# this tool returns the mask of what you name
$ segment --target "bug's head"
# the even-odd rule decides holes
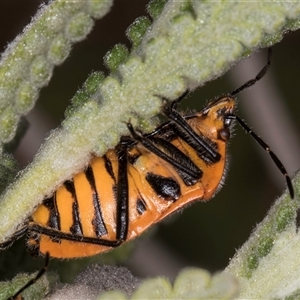
[[[225,116],[235,113],[234,112],[236,102],[234,97],[228,96],[224,96],[212,101],[199,113],[198,117],[200,121],[198,124],[199,131],[207,137],[212,139],[216,139],[226,141],[230,138],[230,134],[231,126],[233,121]]]

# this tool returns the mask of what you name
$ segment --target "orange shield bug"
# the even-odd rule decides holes
[[[170,104],[164,104],[164,114],[170,119],[151,133],[143,135],[135,131],[129,122],[128,126],[131,136],[123,137],[118,145],[101,157],[95,157],[85,170],[64,183],[50,198],[45,199],[32,215],[28,223],[22,228],[8,241],[0,245],[4,249],[26,232],[28,233],[27,248],[34,255],[49,253],[50,257],[65,258],[72,258],[88,256],[107,251],[137,237],[149,227],[196,200],[209,200],[221,187],[225,172],[227,145],[234,121],[238,122],[269,154],[274,163],[285,177],[291,198],[295,195],[291,181],[282,163],[263,140],[259,137],[235,114],[236,94],[253,85],[265,75],[271,63],[271,50],[269,50],[267,63],[256,76],[237,89],[212,101],[199,112],[183,115],[176,110],[177,104],[186,96],[187,92]]]

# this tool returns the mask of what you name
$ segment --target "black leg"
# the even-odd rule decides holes
[[[8,300],[15,300],[19,299],[18,296],[25,290],[36,282],[39,278],[43,276],[43,275],[47,270],[49,264],[49,260],[50,256],[48,252],[46,254],[45,260],[45,264],[43,268],[39,271],[35,277],[30,280],[14,294],[14,295],[7,299]]]
[[[195,133],[195,132],[190,126],[187,122],[174,108],[178,102],[179,101],[175,100],[170,104],[172,105],[166,105],[164,111],[165,115],[180,127],[183,131],[187,133],[192,140],[200,147],[204,149],[206,152],[211,158],[212,163],[217,162],[220,160],[220,154],[213,149],[202,137]],[[181,101],[181,96],[180,99]]]
[[[160,145],[164,148],[165,152],[161,150],[149,139],[143,136],[138,134],[132,127],[131,123],[127,123],[128,130],[129,130],[132,136],[136,141],[140,142],[143,146],[156,155],[172,165],[174,167],[184,173],[185,173],[192,178],[198,179],[202,176],[202,171],[197,168],[191,160],[187,157],[182,158],[184,154],[182,152],[178,153],[173,147],[173,145],[169,143],[168,146],[162,143],[161,139],[154,139],[152,138],[154,142],[160,143]],[[179,161],[175,160],[173,157],[168,155],[167,153],[172,150],[176,151]],[[168,147],[172,147],[172,149],[168,151]],[[188,169],[186,165],[190,165]]]
[[[116,211],[117,217],[116,236],[117,242],[121,243],[127,239],[128,230],[129,216],[129,206],[128,183],[128,179],[127,164],[128,166],[127,157],[127,149],[122,148],[118,153],[118,170],[117,193],[117,202]]]
[[[29,226],[25,225],[23,227],[15,232],[12,237],[11,237],[6,241],[2,243],[0,243],[0,250],[3,250],[10,246],[11,246],[12,242],[13,243],[20,238],[25,234]]]
[[[115,247],[119,246],[122,242],[123,241],[113,240],[108,240],[100,238],[94,237],[88,237],[76,234],[68,233],[63,232],[58,230],[46,227],[41,226],[33,223],[34,224],[30,224],[28,230],[31,231],[35,232],[39,234],[48,235],[46,236],[52,237],[56,239],[72,241],[81,243],[85,243],[99,245],[110,247]]]
[[[170,100],[160,95],[153,95],[160,98],[166,102],[165,106],[169,106],[173,109],[176,109],[178,104],[179,103],[189,94],[189,90],[186,90],[183,94],[176,99],[171,101],[171,103],[170,105]]]

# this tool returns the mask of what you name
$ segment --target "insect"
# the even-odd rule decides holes
[[[191,203],[197,200],[204,201],[209,200],[221,188],[225,173],[227,143],[230,137],[234,121],[238,122],[269,154],[271,158],[285,177],[291,198],[295,195],[291,180],[283,164],[264,141],[259,137],[234,113],[236,102],[235,95],[253,85],[265,75],[271,63],[271,51],[269,49],[267,63],[256,76],[237,89],[210,102],[199,112],[183,115],[176,110],[177,104],[186,96],[187,92],[170,104],[164,104],[164,114],[170,119],[151,133],[143,135],[133,129],[131,123],[126,124],[132,136],[123,137],[115,149],[109,151],[103,156],[94,158],[85,170],[64,183],[50,198],[45,199],[32,215],[28,223],[23,227],[7,242],[0,244],[0,248],[5,248],[18,238],[27,233],[27,248],[32,255],[49,253],[50,257],[63,258],[72,258],[88,256],[107,251],[137,237],[150,226]]]

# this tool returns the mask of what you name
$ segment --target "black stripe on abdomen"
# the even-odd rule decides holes
[[[107,234],[108,232],[105,225],[102,214],[100,202],[99,195],[96,188],[95,179],[93,170],[91,166],[88,166],[87,170],[85,171],[85,175],[91,187],[92,191],[92,198],[94,210],[94,216],[92,220],[92,223],[94,231],[96,235],[96,236],[100,237]]]
[[[43,201],[43,205],[48,209],[49,209],[49,219],[47,225],[47,226],[57,230],[59,230],[61,229],[60,220],[60,216],[57,208],[56,197],[56,191],[53,196],[50,198],[48,198]]]
[[[106,171],[110,176],[113,180],[115,183],[116,181],[116,180],[115,176],[113,172],[112,164],[111,162],[105,154],[104,157],[103,155],[105,169]]]
[[[77,197],[75,189],[74,182],[69,180],[64,183],[64,186],[68,192],[70,192],[71,195],[73,200],[72,207],[72,211],[73,223],[71,227],[70,226],[70,231],[72,234],[79,235],[83,235],[82,226],[81,224],[79,210]]]

